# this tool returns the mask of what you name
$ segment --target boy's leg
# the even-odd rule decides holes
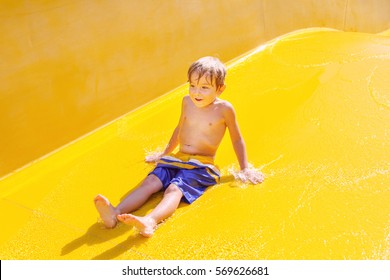
[[[119,214],[129,213],[134,211],[141,207],[153,194],[159,191],[163,188],[163,185],[159,178],[153,174],[149,174],[145,179],[138,188],[137,188],[127,196],[120,202],[116,208]]]
[[[97,209],[103,222],[107,228],[112,228],[116,226],[117,220],[117,215],[131,212],[137,209],[143,205],[148,199],[151,195],[161,190],[162,186],[161,182],[155,175],[151,174],[152,175],[147,176],[140,186],[132,192],[122,201],[115,207],[110,203],[108,199],[101,195],[96,196],[94,200]]]
[[[118,215],[118,220],[130,225],[137,227],[142,235],[148,237],[152,236],[158,223],[171,216],[177,208],[183,195],[180,189],[176,185],[172,184],[165,191],[163,199],[151,213],[143,217],[136,216],[131,214],[126,214]]]

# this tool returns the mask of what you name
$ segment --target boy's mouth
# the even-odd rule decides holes
[[[195,98],[195,100],[199,102],[203,100],[199,98]]]

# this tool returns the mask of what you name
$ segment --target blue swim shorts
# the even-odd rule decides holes
[[[176,185],[182,192],[184,201],[191,204],[193,202],[203,194],[208,187],[217,184],[220,178],[220,173],[218,169],[214,164],[212,157],[192,155],[190,155],[180,152],[162,157],[158,162],[156,168],[148,175],[153,174],[159,178],[163,185],[164,190],[171,184]]]

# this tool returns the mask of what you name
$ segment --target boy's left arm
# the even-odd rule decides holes
[[[259,171],[250,167],[248,163],[245,142],[243,138],[236,118],[236,114],[234,109],[230,104],[225,111],[225,120],[230,136],[234,150],[240,166],[241,171],[239,173],[239,177],[243,182],[249,181],[255,184],[260,183],[264,180],[263,174]]]

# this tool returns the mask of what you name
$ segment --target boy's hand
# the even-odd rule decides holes
[[[255,184],[262,183],[264,180],[264,174],[259,170],[252,167],[248,167],[240,171],[237,175],[238,178],[245,183],[252,182],[250,183]]]
[[[163,155],[163,153],[161,152],[152,152],[147,155],[146,154],[145,161],[147,163],[155,163],[159,161]]]

